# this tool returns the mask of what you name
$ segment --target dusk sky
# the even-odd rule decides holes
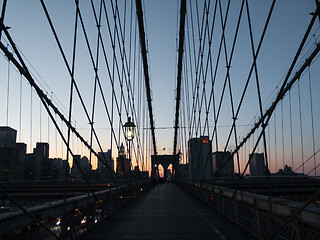
[[[179,16],[180,2],[172,0],[145,0],[143,6],[145,21],[154,116],[156,131],[158,154],[172,154],[173,148],[177,67]],[[63,62],[40,2],[36,0],[8,0],[4,23],[11,28],[8,30],[20,51],[34,68],[32,72],[45,93],[52,96],[59,109],[68,117],[70,86],[70,76]],[[277,90],[281,85],[312,17],[310,13],[315,11],[316,5],[314,0],[280,0],[276,3],[257,62],[264,111],[275,98]],[[283,166],[283,162],[292,166],[291,152],[295,153],[293,171],[301,162],[300,144],[299,97],[296,83],[291,94],[292,99],[294,139],[294,151],[291,150],[289,120],[289,101],[284,99],[282,113],[279,105],[276,111],[277,120],[271,119],[269,134],[271,166],[272,173]],[[23,78],[22,91],[22,131],[18,133],[18,141],[26,142],[30,153],[30,120],[32,116],[32,144],[35,148],[35,142],[50,140],[50,156],[62,156],[61,141],[55,142],[54,126],[50,123],[48,132],[48,117],[40,103],[36,93],[32,93],[32,114],[30,86]],[[319,76],[319,56],[310,67],[310,77],[312,84],[312,92],[314,128],[314,141],[312,140],[309,85],[309,74],[306,70],[300,80],[303,123],[304,160],[308,159],[320,146],[320,127],[319,123],[320,109],[318,104],[320,87]],[[19,130],[20,86],[20,76],[14,66],[10,66],[8,82],[8,61],[1,51],[0,64],[0,78],[1,82],[0,97],[0,126],[7,124],[7,90],[9,81],[9,106],[8,125]],[[252,57],[246,10],[244,10],[230,74],[234,101],[234,106],[238,105],[252,62]],[[59,0],[53,1],[46,0],[45,3],[71,67],[75,16],[75,6],[74,1]],[[81,28],[79,22],[75,72],[75,78],[91,116],[94,81],[95,77]],[[242,139],[254,123],[254,118],[259,116],[259,108],[254,74],[238,118],[238,138]],[[257,48],[272,1],[258,0],[249,0],[251,19],[255,49]],[[95,126],[103,145],[103,150],[110,148],[110,125],[103,108],[102,97],[97,95]],[[221,115],[218,122],[219,150],[223,151],[232,121],[229,91],[222,105]],[[89,1],[80,0],[80,8],[90,41],[95,57],[97,41],[97,30]],[[226,30],[227,53],[230,53],[241,2],[232,0]],[[90,136],[90,127],[77,97],[74,101],[73,116],[76,126],[89,142]],[[319,20],[317,19],[298,62],[302,63],[319,40]],[[129,55],[129,37],[131,6],[135,1],[117,0],[122,23],[126,3],[126,27],[126,51]],[[108,105],[111,110],[112,94],[107,70],[102,67],[103,58],[101,49],[99,60],[101,64],[99,70],[101,81],[107,83],[103,86]],[[226,69],[223,54],[219,67],[215,89],[216,99],[220,98]],[[112,49],[104,16],[102,18],[102,32],[110,65],[112,69]],[[212,57],[216,59],[221,35],[221,22],[217,21],[212,44]],[[252,148],[253,138],[245,150],[240,150],[240,163],[242,169]],[[137,27],[135,5],[132,5],[133,33]],[[74,152],[81,154],[81,147],[77,140],[73,140]],[[210,0],[209,19],[212,19],[215,1]],[[190,10],[191,4],[187,1],[187,18],[189,22],[191,12],[195,13],[195,9]],[[140,54],[137,40],[135,48],[132,39],[132,54]],[[115,129],[118,135],[119,125],[118,117],[114,114]],[[211,114],[209,134],[211,139],[214,122]],[[225,16],[227,1],[221,1],[223,16]],[[139,79],[138,66],[134,76],[131,72],[131,79]],[[112,13],[110,1],[106,1],[108,14]],[[204,1],[198,1],[199,11],[203,10]],[[312,169],[315,162],[310,160],[306,168]],[[6,45],[7,37],[2,33],[1,42]],[[235,146],[233,137],[227,149],[231,149]],[[100,1],[93,1],[98,12]],[[190,56],[189,50],[185,46],[185,56]],[[320,157],[316,155],[315,163],[320,164]],[[134,69],[134,61],[131,61],[131,71]],[[140,138],[146,130],[140,129]],[[113,148],[113,158],[118,154]],[[221,19],[219,10],[216,19]],[[210,91],[209,86],[205,91],[209,95]],[[94,150],[100,151],[95,143]],[[123,135],[118,141],[124,142]],[[281,126],[283,121],[284,125],[283,133]],[[213,151],[217,147],[213,142]],[[112,14],[108,20],[113,21]],[[40,113],[42,130],[40,130]],[[263,152],[262,145],[258,149]],[[122,120],[127,121],[123,114]],[[275,134],[274,126],[277,125]]]

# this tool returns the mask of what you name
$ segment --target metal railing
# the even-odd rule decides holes
[[[67,198],[65,205],[63,199],[49,202],[35,206],[26,208],[27,214],[21,210],[10,212],[0,214],[0,238],[9,239],[75,239],[85,236],[86,232],[98,224],[103,220],[111,217],[111,215],[126,205],[144,192],[151,188],[153,184],[150,180],[146,180],[131,184],[131,185],[108,189],[95,192],[96,198],[91,193],[73,197]],[[35,222],[30,216],[30,214],[36,218],[39,222]],[[43,224],[51,233],[39,225],[39,223]],[[64,210],[67,213],[65,219],[62,218]]]
[[[295,217],[290,222],[286,223],[286,220],[292,216],[303,204],[280,198],[272,198],[272,215],[270,215],[269,208],[269,197],[253,193],[242,191],[238,191],[234,194],[234,189],[218,186],[213,186],[209,184],[201,184],[193,181],[185,182],[179,181],[177,184],[193,195],[218,211],[260,239],[269,239],[271,235],[273,239],[320,239],[320,209],[309,205],[305,208]],[[274,234],[275,231],[281,227],[285,223],[287,224]]]

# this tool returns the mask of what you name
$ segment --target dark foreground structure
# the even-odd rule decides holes
[[[139,198],[132,204],[121,210],[112,217],[111,221],[104,221],[99,226],[88,233],[86,239],[96,240],[101,239],[257,239],[226,218],[190,195],[181,190],[180,188],[173,184],[166,183],[153,188],[147,193]]]

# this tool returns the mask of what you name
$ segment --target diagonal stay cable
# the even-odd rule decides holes
[[[130,72],[129,70],[127,56],[125,48],[125,24],[122,28],[121,20],[119,12],[118,4],[117,0],[115,3],[115,7],[113,1],[111,1],[111,5],[114,16],[115,22],[115,33],[117,40],[119,48],[122,65],[121,78],[121,85],[123,85],[123,78],[127,89],[128,102],[127,109],[127,118],[131,108],[131,113],[134,118],[134,119],[138,120],[136,109],[134,101],[134,96],[130,79]],[[139,135],[137,134],[138,137],[134,139],[136,140],[138,149],[141,145],[141,141]],[[134,146],[134,141],[133,144],[134,153],[136,156],[136,149]],[[136,130],[139,128],[139,120],[136,124],[137,127]],[[124,15],[124,25],[125,23],[125,13]],[[125,71],[127,71],[127,74],[125,74]],[[114,36],[114,40],[115,42],[115,38]]]
[[[312,18],[304,36],[302,40],[295,56],[290,67],[285,79],[277,96],[275,100],[265,113],[263,117],[255,125],[247,136],[239,145],[233,152],[232,155],[233,156],[235,152],[239,150],[239,149],[247,140],[254,131],[254,130],[258,128],[262,121],[266,122],[262,126],[262,130],[260,133],[252,151],[254,153],[262,137],[264,131],[267,126],[270,119],[277,105],[291,88],[294,83],[298,80],[300,76],[307,67],[311,64],[312,60],[316,57],[320,50],[320,43],[317,44],[317,46],[307,59],[306,58],[305,62],[294,75],[288,83],[288,81],[292,71],[304,45],[314,23],[316,18],[319,13],[320,9],[318,8]],[[253,154],[252,154],[248,161],[242,174],[238,184],[234,191],[232,198],[234,198],[237,191],[238,191],[241,184],[243,180],[243,177],[252,159]]]
[[[8,199],[23,212],[31,218],[44,229],[53,237],[56,239],[62,239],[60,238],[46,226],[35,216],[29,212],[23,207],[13,198],[4,191],[0,189],[0,191],[3,196]]]
[[[57,35],[50,17],[46,7],[43,1],[44,0],[40,0],[44,11],[47,18],[50,26],[55,38],[61,54],[65,63],[65,64],[74,84],[76,90],[85,113],[88,120],[90,123],[90,119],[89,114],[86,108],[82,98],[79,90],[75,81],[72,77],[72,72],[68,63],[65,55]],[[109,171],[114,172],[106,162],[105,156],[103,154],[103,161],[101,158],[90,146],[77,132],[73,127],[70,127],[72,130],[77,136],[85,145],[99,160],[103,162]],[[65,118],[58,110],[59,109],[53,108],[57,110],[56,113],[60,113],[59,116],[66,124],[67,126],[72,125]],[[93,132],[98,144],[101,151],[102,152],[103,150],[95,130]],[[81,16],[80,11],[79,14],[79,18],[82,25],[83,25],[82,17]],[[78,0],[75,0],[77,8],[77,11],[79,11],[78,2]],[[50,103],[52,102],[45,96],[45,98],[43,98],[49,100],[46,102]],[[93,192],[94,196],[96,195]],[[83,171],[80,169],[79,167],[80,171]],[[114,180],[112,176],[113,182]],[[113,129],[112,130],[114,133]]]
[[[110,116],[104,94],[102,88],[100,80],[98,73],[98,70],[94,60],[93,54],[89,42],[87,34],[81,12],[80,11],[78,0],[75,0],[76,6],[79,13],[79,17],[82,28],[85,38],[87,47],[90,57],[95,73],[96,78],[99,88],[102,98],[108,116]],[[101,152],[103,152],[103,150],[95,130],[92,128],[95,137],[98,145]],[[128,177],[127,179],[130,186],[133,187],[132,183]],[[119,118],[120,124],[123,125],[121,118]],[[95,12],[93,8],[95,19],[97,20]],[[99,30],[97,35],[101,36],[101,34]],[[132,187],[130,192],[133,196],[133,194]],[[111,169],[110,166],[106,165],[108,169]],[[112,177],[113,182],[115,182],[114,179],[113,174]],[[102,154],[104,159],[105,158],[104,154]],[[119,146],[117,142],[117,146],[119,149]],[[120,114],[120,112],[118,109],[118,113]],[[112,127],[112,129],[114,133],[114,129]],[[122,129],[124,135],[124,129]],[[114,172],[114,170],[111,171]]]
[[[74,73],[76,56],[76,48],[77,38],[78,18],[78,14],[76,10],[75,22],[74,27],[74,38],[73,45],[72,66],[72,72],[70,91],[69,102],[69,122],[71,122],[72,116],[73,91],[74,85],[74,81],[72,81],[74,77]],[[65,219],[66,213],[66,207],[67,189],[68,169],[68,164],[65,164],[64,188],[64,195],[63,202],[64,200],[63,211],[63,216]],[[70,140],[71,130],[71,126],[72,125],[68,126],[67,145],[68,143],[66,159],[67,163],[69,162],[69,154]],[[63,221],[62,228],[62,235],[64,235],[67,228],[66,223],[66,221]]]
[[[260,39],[258,47],[256,51],[255,58],[253,62],[247,79],[244,90],[243,91],[240,102],[239,103],[235,117],[233,120],[233,123],[231,128],[229,134],[226,144],[225,149],[229,142],[230,141],[234,126],[235,126],[235,121],[237,118],[244,99],[245,94],[249,83],[250,78],[251,80],[251,75],[253,71],[254,65],[260,51],[260,50],[265,34],[270,21],[271,16],[273,11],[276,0],[273,0],[272,4],[270,8],[266,22],[263,30],[262,35]],[[226,164],[232,159],[230,158],[220,167],[222,167]],[[238,149],[245,143],[243,142],[239,144],[237,149]],[[232,53],[231,57],[233,55]],[[215,127],[216,129],[216,124]],[[233,153],[232,156],[233,158]]]
[[[22,66],[20,64],[13,56],[4,45],[0,42],[0,47],[1,49],[6,55],[10,60],[25,77],[29,82],[31,86],[35,89],[39,97],[56,128],[65,145],[66,145],[71,155],[74,156],[73,153],[67,143],[67,141],[63,135],[63,134],[56,121],[50,110],[46,100],[47,97],[40,88],[36,85],[27,68],[13,41],[11,37],[4,27],[3,25],[0,25],[4,31],[14,50],[14,51],[18,57],[21,62]],[[93,196],[98,203],[100,205],[94,192],[91,188],[89,183],[78,162],[79,161],[75,161],[80,171],[80,172],[93,195]],[[104,210],[103,206],[100,207]]]

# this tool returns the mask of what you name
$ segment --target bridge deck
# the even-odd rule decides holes
[[[86,239],[257,239],[215,211],[180,190],[176,185],[167,183],[156,187],[141,197],[136,200],[136,202],[130,205],[113,216],[111,220],[101,223],[97,228],[90,231]]]

